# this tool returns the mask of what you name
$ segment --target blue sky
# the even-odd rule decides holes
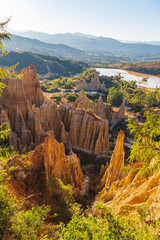
[[[0,21],[4,20],[6,17],[11,16],[12,20],[9,25],[9,28],[16,30],[31,30],[52,33],[79,32],[101,36],[110,37],[123,40],[144,41],[160,41],[160,0],[1,0],[1,8]]]

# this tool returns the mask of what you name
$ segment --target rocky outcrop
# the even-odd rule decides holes
[[[87,90],[91,90],[95,91],[100,90],[106,91],[106,88],[103,82],[101,85],[99,78],[99,73],[97,71],[94,73],[94,77],[89,84],[88,82],[87,84],[86,80],[81,81],[77,86],[77,90],[83,90],[81,89]]]
[[[113,152],[112,155],[109,166],[106,170],[103,177],[101,181],[101,187],[105,187],[108,191],[110,188],[112,183],[122,178],[122,174],[124,165],[124,152],[123,147],[124,137],[124,133],[121,129],[118,135],[116,144]]]
[[[1,79],[2,82],[5,83],[7,87],[4,90],[0,98],[0,109],[1,107],[0,116],[0,123],[7,121],[9,122],[11,130],[9,137],[9,143],[14,146],[15,150],[21,150],[25,147],[29,148],[29,149],[33,148],[38,144],[39,144],[45,132],[52,131],[52,135],[56,137],[57,140],[59,140],[62,122],[61,124],[60,116],[59,118],[56,104],[44,103],[43,93],[40,87],[35,67],[31,65],[21,71],[22,76],[21,78],[7,79]]]
[[[106,169],[101,182],[102,191],[98,195],[96,200],[101,201],[106,205],[106,207],[110,208],[114,210],[116,214],[120,214],[127,211],[128,212],[135,210],[138,206],[142,206],[146,205],[152,208],[155,204],[157,207],[157,202],[160,189],[160,169],[154,170],[158,160],[157,158],[152,160],[148,168],[149,168],[150,175],[148,176],[143,175],[140,171],[141,167],[142,167],[142,163],[136,163],[131,165],[129,173],[124,175],[123,170],[124,162],[124,158],[123,143],[124,133],[121,131],[118,136],[117,142],[113,153],[111,159],[109,167],[107,165],[105,169],[104,165],[101,169],[101,175],[104,171]]]
[[[63,124],[59,115],[57,106],[55,102],[49,103],[45,102],[39,107],[37,107],[33,106],[35,112],[40,124],[41,124],[42,128],[43,128],[44,132],[52,132],[52,134],[58,141],[62,140],[60,138],[62,127]]]
[[[125,116],[125,98],[124,98],[122,103],[118,111],[116,112],[112,112],[109,106],[104,104],[102,99],[101,96],[96,104],[92,103],[88,97],[84,94],[79,94],[78,98],[76,100],[73,104],[76,108],[81,108],[87,110],[92,110],[93,112],[94,113],[101,118],[104,119],[108,120],[110,123],[114,123],[115,121],[123,119]]]
[[[43,165],[43,163],[45,167],[46,179],[47,181],[54,176],[63,180],[65,184],[71,184],[74,188],[76,192],[80,194],[82,186],[83,180],[83,174],[80,165],[80,161],[78,157],[72,152],[67,157],[65,154],[65,147],[63,143],[61,143],[57,142],[54,138],[50,137],[46,137],[44,143],[36,147],[31,156],[29,160],[34,166],[37,165]]]
[[[74,106],[77,108],[81,108],[86,110],[90,109],[94,111],[94,105],[86,95],[87,94],[84,94],[80,93],[78,97],[74,103]]]
[[[1,113],[0,116],[0,122],[8,121],[10,125],[10,127],[12,131],[9,138],[14,146],[18,149],[22,149],[25,145],[26,146],[32,145],[33,142],[39,142],[42,134],[44,132],[34,111],[33,110],[32,105],[29,100],[28,100],[23,86],[22,79],[16,78],[18,79],[5,79],[1,81],[7,85],[7,86],[4,90],[0,98]],[[5,114],[5,119],[4,116],[4,112]]]
[[[81,101],[77,102],[77,109],[73,106],[65,106],[61,104],[59,107],[53,102],[47,100],[44,102],[43,94],[39,86],[37,75],[35,71],[35,67],[32,65],[22,71],[22,78],[12,79],[6,79],[0,80],[8,86],[4,90],[0,99],[0,123],[8,121],[10,125],[11,131],[9,138],[9,143],[14,146],[16,150],[22,150],[23,148],[32,149],[41,142],[42,138],[49,132],[51,136],[55,137],[55,139],[61,142],[64,142],[67,147],[92,153],[96,155],[101,154],[106,154],[109,149],[108,121],[103,120],[91,113],[90,113],[83,109],[78,108],[78,104],[80,108]],[[89,100],[86,96],[86,100],[90,106],[91,104]]]
[[[111,123],[113,123],[118,120],[120,120],[125,117],[125,109],[126,111],[125,104],[125,98],[124,98],[122,103],[118,111],[113,113],[112,117],[111,118]]]
[[[141,164],[139,163],[131,166],[131,169],[127,176],[121,180],[116,180],[118,181],[113,182],[110,188],[107,193],[105,187],[98,196],[98,200],[100,200],[104,202],[107,207],[112,208],[115,212],[115,213],[119,214],[127,211],[128,212],[135,210],[138,206],[148,206],[149,208],[153,208],[153,206],[159,204],[158,202],[160,189],[160,171],[158,168],[156,171],[152,171],[152,170],[155,165],[155,163],[150,165],[151,172],[150,176],[146,177],[141,175],[140,172]],[[155,159],[152,160],[155,161]]]
[[[95,115],[88,112],[83,109],[76,109],[75,110],[73,106],[66,107],[62,106],[59,110],[62,122],[63,122],[65,130],[66,130],[66,134],[61,135],[61,139],[68,147],[92,153],[96,155],[101,154],[106,154],[109,150],[109,132],[108,121],[104,120],[101,119],[96,116]]]
[[[94,108],[94,112],[95,112],[97,116],[102,117],[100,118],[109,120],[109,113],[108,115],[109,112],[108,105],[106,106],[103,102],[102,98],[100,96],[99,99]]]
[[[103,119],[105,119],[109,120],[111,117],[111,112],[109,112],[108,104],[107,107],[103,102],[101,96],[99,99],[97,103],[95,104],[92,102],[90,100],[86,95],[87,94],[81,94],[81,92],[73,105],[77,108],[85,109],[86,110],[90,110],[98,116]]]
[[[33,104],[34,104],[39,107],[44,101],[44,99],[42,91],[40,87],[39,81],[38,78],[36,71],[36,69],[34,65],[30,65],[26,68],[25,68],[21,71],[23,87],[26,94],[27,99]]]
[[[31,204],[44,204],[49,205],[55,208],[56,205],[60,205],[64,207],[65,201],[65,196],[68,196],[68,188],[69,190],[70,198],[72,195],[72,188],[64,186],[68,184],[73,185],[73,190],[74,196],[80,199],[83,194],[83,174],[80,165],[80,161],[78,157],[72,151],[69,155],[65,155],[65,148],[63,143],[59,143],[53,138],[47,135],[44,139],[43,143],[38,146],[32,151],[28,154],[23,155],[17,154],[12,156],[12,158],[8,160],[7,164],[8,168],[14,167],[9,182],[9,187],[12,191],[18,198],[23,199],[23,197],[27,198]],[[10,171],[7,173],[10,175]],[[62,181],[58,180],[61,179]]]

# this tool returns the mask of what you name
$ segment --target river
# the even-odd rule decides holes
[[[160,88],[160,77],[158,77],[151,75],[144,74],[130,71],[123,70],[119,69],[103,68],[96,68],[97,71],[100,72],[100,76],[104,75],[107,76],[113,76],[118,75],[120,74],[123,79],[124,80],[128,81],[135,80],[139,86],[150,88],[156,88],[156,87]],[[143,78],[147,78],[147,82],[142,82]]]

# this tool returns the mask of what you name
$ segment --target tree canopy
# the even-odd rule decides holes
[[[10,38],[11,34],[8,32],[7,31],[7,25],[10,20],[10,18],[8,18],[8,19],[2,22],[0,22],[0,47],[3,55],[4,53],[3,43],[1,42],[5,41],[5,42],[9,40],[10,40]]]
[[[146,120],[144,124],[142,125],[139,124],[138,121],[135,121],[131,118],[129,118],[128,123],[128,128],[130,131],[130,133],[134,135],[134,140],[135,140],[131,148],[131,152],[129,158],[131,162],[138,161],[136,160],[146,163],[146,164],[150,162],[152,158],[156,156],[160,156],[160,126],[160,114],[154,114],[152,115],[148,112],[145,113]]]

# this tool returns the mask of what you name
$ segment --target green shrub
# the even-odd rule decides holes
[[[62,180],[52,176],[49,180],[49,186],[48,186],[54,194],[54,199],[56,199],[56,201],[53,209],[54,211],[54,218],[53,216],[54,221],[59,221],[66,222],[70,221],[71,217],[72,217],[73,213],[78,206],[78,205],[75,201],[75,199],[73,195],[74,194],[74,190],[72,186],[69,184],[65,185]]]
[[[160,127],[159,129],[160,123],[160,114],[155,114],[153,115],[148,112],[145,113],[146,120],[144,124],[142,126],[138,124],[138,121],[134,121],[132,118],[129,118],[128,123],[128,128],[130,131],[130,133],[134,135],[134,140],[135,140],[131,148],[130,156],[129,158],[131,162],[138,161],[144,162],[144,163],[148,164],[151,160],[152,158],[156,156],[160,156]]]
[[[136,91],[131,99],[131,103],[132,103],[139,106],[142,105],[140,106],[144,106],[145,99],[146,95],[141,89],[137,89],[137,91]]]
[[[14,217],[14,224],[13,231],[13,235],[15,238],[16,239],[31,240],[38,239],[38,236],[40,236],[40,230],[43,226],[45,220],[49,211],[50,211],[50,207],[44,205],[40,206],[32,207],[30,210],[26,211],[22,210],[17,213]]]
[[[72,93],[67,93],[66,92],[65,97],[68,101],[69,102],[75,102],[76,98],[77,100],[78,94]]]
[[[123,90],[113,87],[109,89],[109,92],[107,98],[107,102],[113,105],[118,107],[119,106],[120,106],[122,102],[124,97],[124,93]]]
[[[54,94],[51,98],[51,99],[55,99],[58,104],[61,100],[62,96],[60,94],[56,94],[55,96]]]
[[[87,97],[92,100],[95,101],[99,99],[100,95],[99,93],[94,93],[90,94],[87,94]]]
[[[12,218],[14,215],[15,208],[14,203],[12,200],[12,199],[7,190],[7,188],[1,181],[0,186],[0,239],[3,239],[3,237],[6,233],[6,231],[9,232],[11,228],[12,224]]]
[[[155,92],[151,92],[147,94],[145,98],[145,104],[149,107],[157,106],[158,103]]]
[[[93,215],[82,212],[78,209],[74,214],[71,221],[65,227],[62,224],[59,228],[59,237],[56,239],[67,240],[95,240],[99,239],[108,240],[114,239],[112,240],[149,240],[147,239],[154,240],[159,240],[158,233],[158,229],[159,225],[158,220],[155,225],[149,226],[146,223],[142,218],[138,218],[134,219],[124,216],[116,216],[108,209],[100,203],[96,203],[94,211],[96,212]]]

